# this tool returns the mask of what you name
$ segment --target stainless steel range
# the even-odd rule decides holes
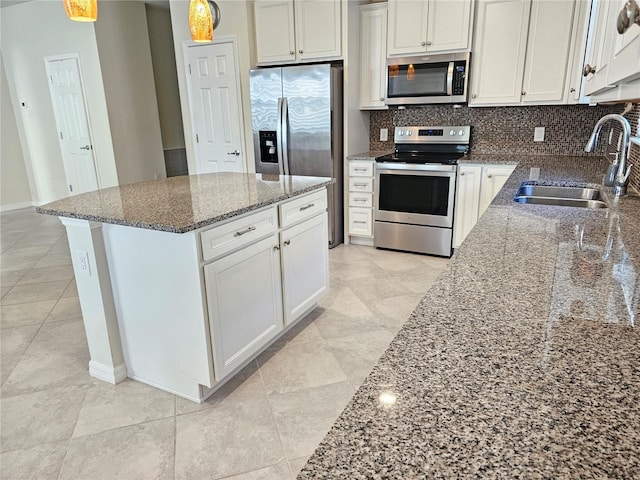
[[[417,127],[395,127],[395,146],[394,153],[377,158],[375,173],[374,246],[378,247],[450,257],[453,251],[453,216],[457,170],[457,160],[468,152],[471,126],[417,126]]]

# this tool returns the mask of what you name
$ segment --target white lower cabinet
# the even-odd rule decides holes
[[[226,377],[269,342],[282,328],[282,314],[280,258],[277,234],[265,239],[204,266],[209,315],[213,350],[215,375],[217,380]]]
[[[374,184],[374,160],[354,159],[349,161],[348,167],[349,175],[348,214],[348,232],[350,237],[351,243],[358,244],[373,245],[373,206]]]
[[[515,168],[515,165],[461,165],[459,169],[454,218],[454,240],[455,248],[459,247],[478,220],[503,186]]]
[[[284,322],[286,326],[298,319],[314,305],[326,293],[329,281],[328,274],[328,227],[327,212],[285,230],[280,233],[284,309]]]
[[[205,288],[211,338],[215,379],[217,383],[236,371],[259,353],[284,329],[294,323],[315,306],[328,289],[328,215],[326,211],[326,189],[292,199],[279,205],[279,227],[273,233],[265,228],[266,234],[247,245],[243,238],[259,230],[258,226],[264,224],[269,210],[252,214],[202,233],[202,239],[218,238],[217,231],[224,233],[235,231],[233,239],[238,245],[227,244],[228,253],[204,265]]]

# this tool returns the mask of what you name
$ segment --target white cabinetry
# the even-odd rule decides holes
[[[478,216],[482,167],[478,165],[461,165],[459,169],[459,173],[456,198],[455,215],[455,232],[454,243],[456,248],[460,246],[477,221]]]
[[[411,54],[462,51],[469,49],[469,43],[473,5],[472,0],[389,0],[388,21],[388,55],[404,55]]]
[[[348,168],[349,170],[349,209],[348,232],[350,236],[351,243],[373,245],[373,214],[374,160],[349,160]]]
[[[213,361],[216,380],[222,379],[244,364],[282,330],[282,313],[280,259],[277,235],[274,234],[233,254],[224,257],[205,266],[204,270],[214,357]]]
[[[622,10],[626,2],[621,0],[604,1],[600,0],[594,0],[592,15],[591,33],[584,67],[586,75],[585,80],[586,85],[585,90],[587,94],[591,94],[593,102],[610,101],[635,100],[640,97],[640,26],[632,24],[624,34],[619,34],[616,27],[618,15]]]
[[[554,104],[567,103],[568,76],[574,48],[583,48],[575,41],[576,30],[581,24],[574,18],[576,14],[576,0],[479,0],[474,42],[474,57],[472,62],[471,91],[470,105],[541,104]],[[578,9],[585,16],[587,10]]]
[[[455,248],[459,247],[478,220],[503,186],[515,168],[515,165],[461,165],[459,171],[454,219],[455,217]]]
[[[377,3],[360,6],[360,109],[388,109],[385,104],[386,80],[387,16],[387,3]]]
[[[254,8],[257,58],[258,65],[263,65],[337,59],[342,56],[341,39],[341,0],[256,0]]]
[[[212,261],[204,265],[205,287],[212,344],[215,380],[219,382],[235,372],[258,353],[281,332],[312,309],[328,289],[328,223],[326,190],[299,197],[279,205],[277,216],[275,207],[245,216],[201,233],[203,257],[211,250],[210,243],[225,245],[225,249],[219,249]],[[279,230],[265,227],[274,216],[280,217]],[[213,239],[227,239],[224,243]]]

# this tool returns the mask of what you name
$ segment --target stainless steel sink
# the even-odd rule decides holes
[[[596,188],[587,187],[538,185],[522,184],[513,200],[519,203],[576,207],[596,209],[601,208],[607,208],[606,203],[601,200],[600,190]]]

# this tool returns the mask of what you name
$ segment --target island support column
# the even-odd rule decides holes
[[[83,319],[90,353],[89,372],[91,376],[113,384],[123,381],[127,376],[110,278],[102,230],[102,223],[63,217],[59,217],[66,228]]]

